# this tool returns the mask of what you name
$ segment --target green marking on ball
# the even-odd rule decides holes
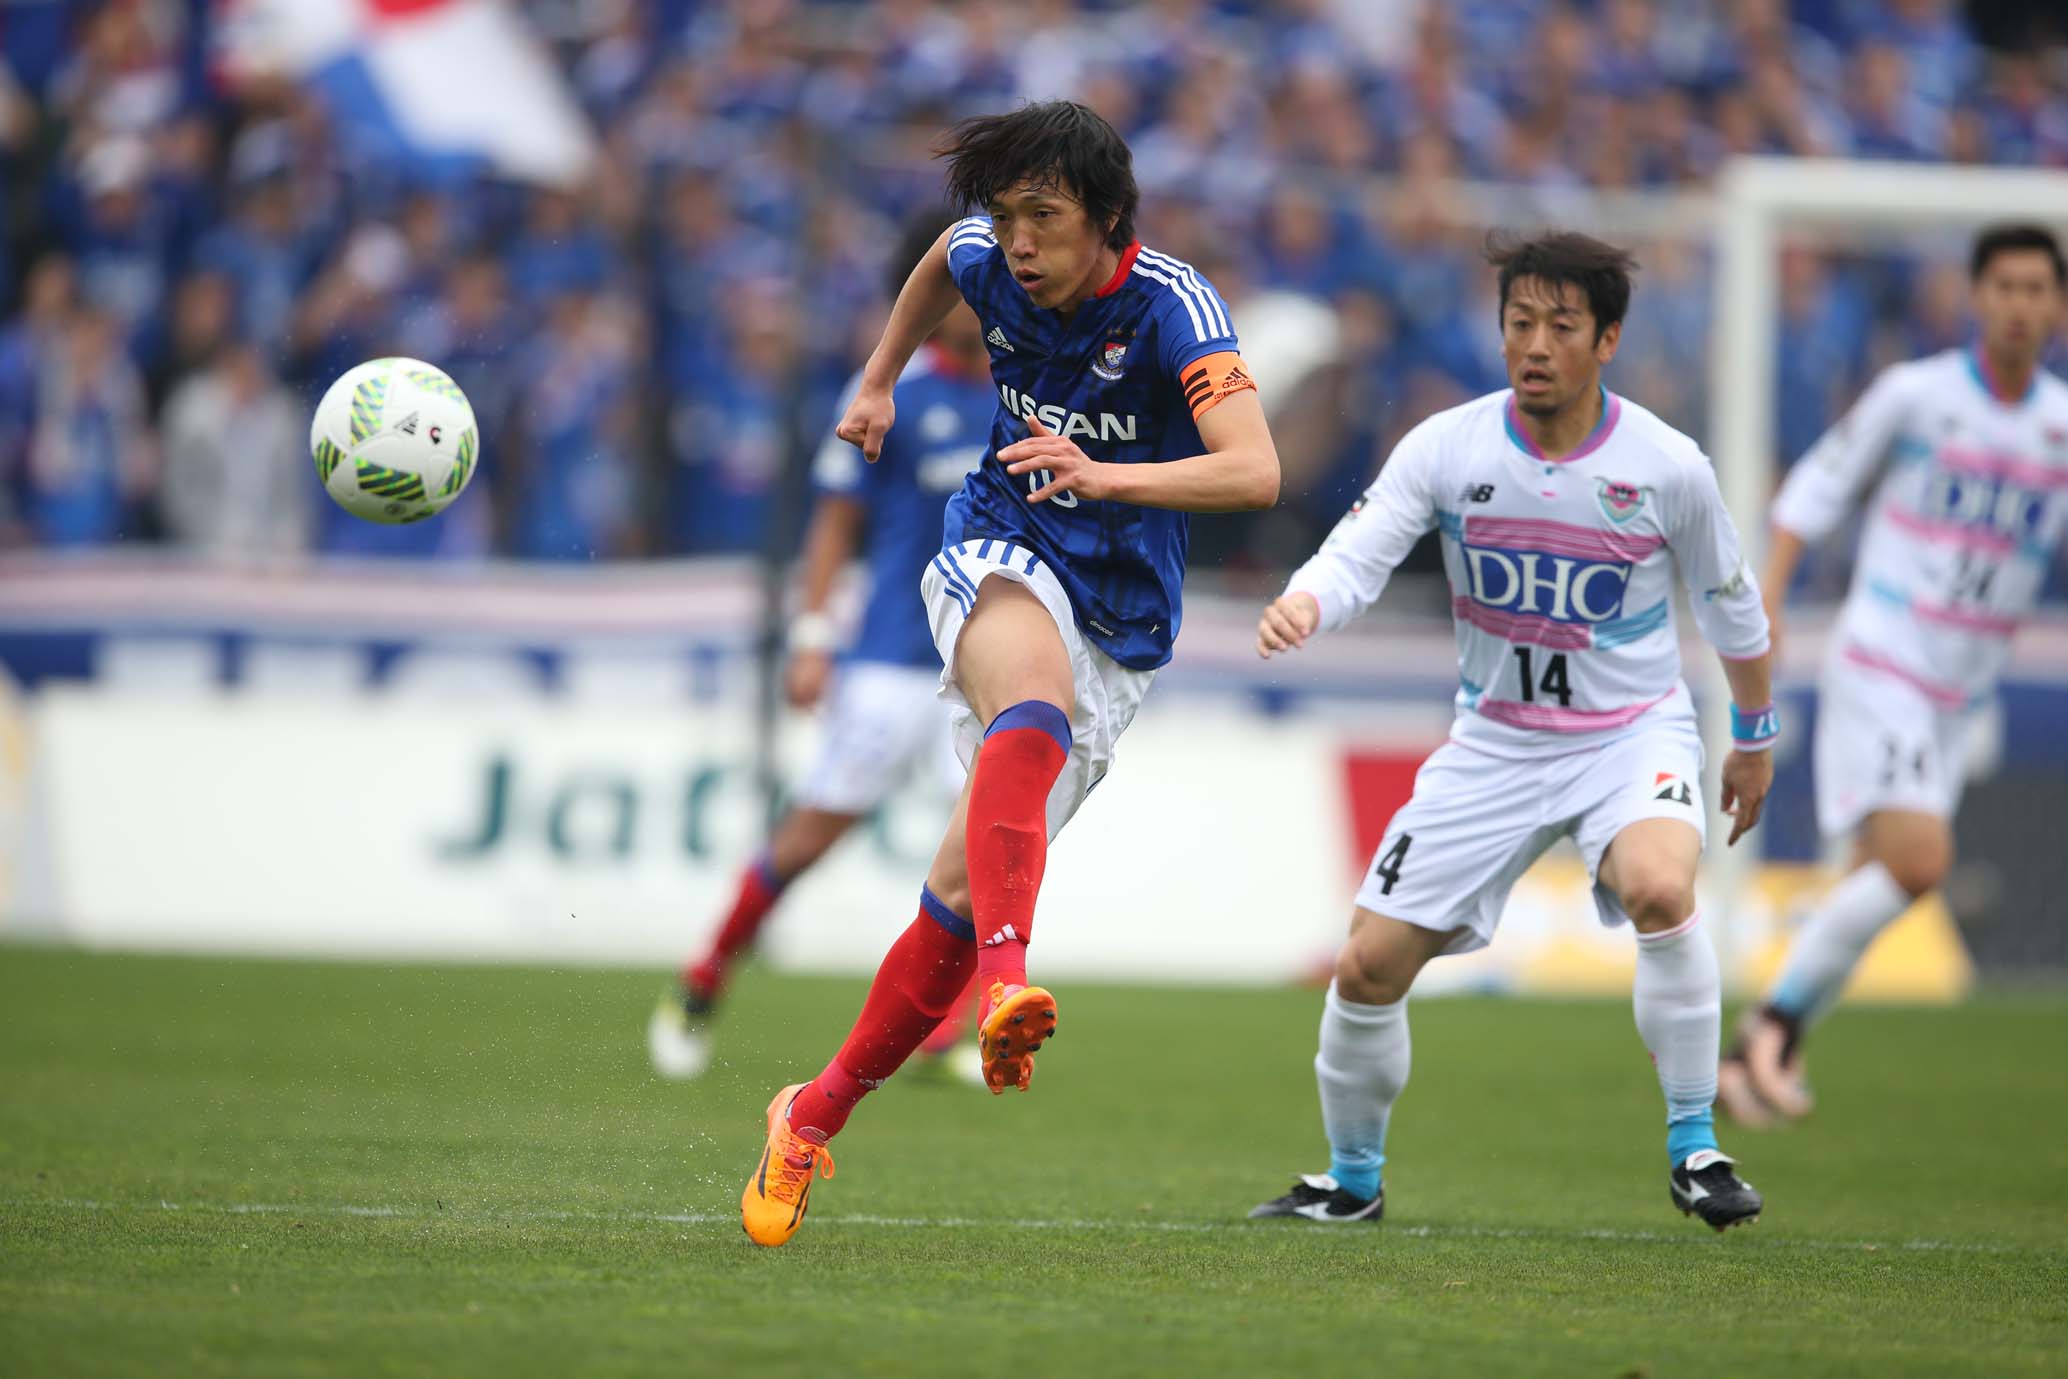
[[[441,373],[426,369],[407,370],[407,377],[420,388],[435,395],[461,402],[466,400],[464,394],[453,381]]]
[[[477,442],[476,431],[470,427],[463,432],[457,444],[455,461],[440,491],[441,496],[450,497],[458,494],[468,481],[475,458]]]
[[[409,501],[421,501],[426,495],[421,475],[397,470],[359,460],[356,469],[357,484],[361,491],[377,497]]]
[[[320,481],[326,484],[339,463],[344,457],[344,451],[326,436],[318,440],[314,448],[314,457],[319,473]]]
[[[351,409],[350,441],[356,445],[379,430],[389,378],[383,374],[367,379],[355,388]]]

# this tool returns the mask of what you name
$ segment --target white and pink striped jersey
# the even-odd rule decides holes
[[[1694,442],[1640,407],[1605,391],[1602,420],[1582,447],[1554,461],[1532,444],[1506,389],[1428,418],[1401,440],[1371,487],[1287,586],[1318,599],[1322,630],[1338,629],[1374,602],[1415,541],[1432,527],[1439,529],[1456,622],[1460,680],[1452,739],[1499,756],[1522,757],[1589,747],[1645,716],[1693,716],[1681,673],[1672,597],[1674,569],[1687,584],[1697,625],[1722,655],[1743,660],[1765,654],[1768,624],[1709,462]]]
[[[1991,690],[2008,656],[2015,628],[2031,613],[2068,522],[2068,383],[2041,370],[2018,401],[1999,400],[1986,381],[1975,353],[1950,350],[1885,370],[1844,418],[1796,463],[1773,504],[1772,522],[1812,544],[1825,540],[1872,487],[1853,583],[1840,620],[1837,657],[1865,673],[1887,675],[1910,682],[1941,708],[1960,709]]]

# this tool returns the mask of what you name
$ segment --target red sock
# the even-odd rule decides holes
[[[976,978],[972,975],[962,994],[958,996],[935,1029],[922,1043],[922,1051],[931,1055],[941,1055],[952,1051],[967,1030],[972,1018],[972,1005],[976,991]]]
[[[972,926],[923,888],[920,914],[889,950],[874,979],[860,1015],[842,1048],[822,1072],[794,1098],[788,1114],[793,1130],[817,1130],[828,1138],[838,1133],[861,1098],[890,1077],[935,1028],[967,986],[975,961]]]
[[[682,974],[684,984],[709,997],[717,997],[724,988],[731,964],[753,941],[787,884],[775,874],[768,856],[765,852],[742,873],[733,907],[721,925],[706,956],[685,968]]]
[[[1072,739],[1067,714],[1045,701],[1028,700],[1001,711],[988,728],[976,762],[967,813],[965,850],[978,943],[978,988],[986,994],[993,983],[1026,985],[1026,954],[1035,904],[1045,867],[1048,797],[1068,757]]]

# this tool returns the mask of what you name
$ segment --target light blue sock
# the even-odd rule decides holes
[[[1843,878],[1819,904],[1797,934],[1780,975],[1767,998],[1768,1005],[1806,1025],[1817,1019],[1836,998],[1875,937],[1910,906],[1911,898],[1879,861],[1870,861]]]
[[[1715,1100],[1720,1039],[1720,974],[1714,950],[1694,915],[1667,931],[1639,934],[1633,1001],[1637,1027],[1654,1060],[1667,1111],[1668,1151],[1675,1167],[1697,1150],[1716,1147],[1711,1109]]]
[[[1332,1150],[1329,1173],[1342,1189],[1361,1199],[1370,1200],[1378,1195],[1382,1182],[1383,1153],[1373,1152],[1360,1153]]]
[[[1408,1078],[1411,1054],[1405,999],[1387,1006],[1344,1001],[1332,983],[1325,1002],[1315,1066],[1326,1134],[1331,1146],[1331,1176],[1347,1191],[1368,1201],[1380,1191],[1386,1131],[1391,1108]]]
[[[1705,1109],[1697,1113],[1668,1122],[1667,1147],[1670,1167],[1678,1167],[1689,1156],[1702,1150],[1718,1150],[1712,1111]]]

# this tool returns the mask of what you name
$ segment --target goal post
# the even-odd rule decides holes
[[[2049,170],[1945,166],[1859,160],[1745,157],[1726,163],[1715,184],[1713,322],[1709,372],[1710,444],[1723,498],[1740,532],[1747,560],[1756,568],[1764,556],[1767,505],[1782,457],[1773,453],[1776,406],[1773,349],[1779,333],[1778,259],[1789,233],[1876,235],[1892,230],[1956,230],[2012,218],[2068,226],[2068,175]],[[1710,884],[1725,904],[1725,926],[1745,895],[1756,863],[1748,850],[1710,848]],[[1728,741],[1727,688],[1713,657],[1701,669],[1705,741]],[[1712,813],[1711,840],[1727,837],[1728,819]],[[1724,951],[1727,972],[1736,953]],[[1727,927],[1718,931],[1728,949]]]

